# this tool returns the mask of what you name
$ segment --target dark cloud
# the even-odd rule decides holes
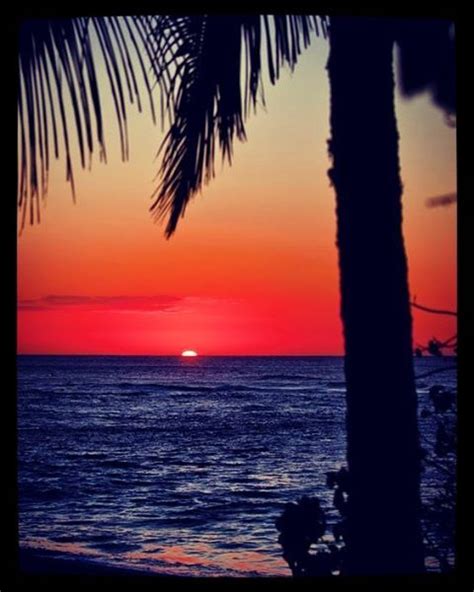
[[[457,193],[452,193],[429,198],[426,201],[426,205],[429,207],[433,207],[444,206],[449,205],[457,201]]]
[[[162,312],[173,312],[178,310],[178,305],[182,303],[184,298],[180,296],[161,295],[149,296],[88,296],[66,295],[48,295],[41,298],[20,300],[18,303],[18,310],[27,311],[42,311],[66,308],[79,308],[83,310],[104,310],[127,311]]]

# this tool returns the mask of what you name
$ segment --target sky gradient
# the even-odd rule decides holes
[[[73,204],[69,186],[65,183],[64,160],[52,163],[49,192],[40,225],[27,226],[18,240],[18,352],[25,354],[116,354],[173,355],[190,348],[207,355],[336,355],[344,353],[340,318],[334,195],[328,179],[329,98],[326,65],[328,46],[325,40],[316,40],[301,58],[292,75],[286,69],[274,88],[265,80],[266,107],[260,106],[247,122],[247,142],[235,144],[233,165],[216,166],[217,177],[192,201],[171,240],[164,239],[164,226],[155,225],[149,212],[159,161],[154,159],[162,137],[160,126],[153,126],[148,109],[141,115],[129,107],[130,161],[122,164],[112,105],[105,100],[106,121],[111,132],[107,144],[109,164],[101,164],[96,152],[90,172],[75,166],[77,204]],[[446,125],[442,114],[423,96],[407,101],[397,98],[401,166],[404,189],[404,231],[408,256],[410,291],[420,304],[440,308],[456,309],[456,205],[428,209],[425,202],[428,197],[453,192],[456,188],[455,130]],[[456,332],[455,319],[413,311],[415,342],[424,343],[433,336],[444,340]]]

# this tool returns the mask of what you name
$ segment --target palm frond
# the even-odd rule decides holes
[[[164,153],[159,173],[160,183],[153,195],[154,199],[151,209],[158,221],[168,216],[165,233],[168,238],[172,235],[190,200],[214,175],[216,144],[224,159],[231,163],[234,137],[242,141],[246,138],[244,123],[251,105],[256,106],[258,93],[263,91],[261,53],[265,37],[269,77],[272,84],[278,79],[281,66],[286,63],[293,69],[303,48],[309,44],[312,33],[327,35],[327,22],[325,18],[305,15],[288,15],[218,16],[212,15],[164,16],[154,18],[150,43],[156,70],[164,95],[164,108],[170,120],[170,127],[161,145],[159,153]],[[244,55],[245,75],[244,89],[241,80],[242,53]]]
[[[90,165],[95,142],[98,144],[100,159],[107,160],[100,86],[96,70],[96,55],[102,55],[114,104],[120,136],[122,159],[128,159],[127,104],[136,102],[140,112],[142,108],[133,57],[137,57],[150,99],[153,119],[154,114],[149,73],[144,65],[139,44],[144,44],[149,25],[149,17],[80,17],[71,19],[41,19],[26,21],[21,26],[19,40],[19,87],[18,91],[19,161],[18,205],[21,211],[21,230],[24,226],[27,209],[30,213],[30,224],[39,219],[40,199],[47,195],[51,134],[56,158],[60,156],[59,137],[62,133],[66,165],[66,179],[70,182],[74,199],[75,193],[72,159],[72,140],[76,140],[81,166]],[[72,123],[67,110],[67,103],[72,107]]]

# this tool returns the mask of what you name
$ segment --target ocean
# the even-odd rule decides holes
[[[19,547],[48,550],[60,558],[81,557],[100,564],[144,569],[159,573],[198,576],[290,576],[289,568],[282,558],[275,522],[285,504],[305,495],[317,495],[326,509],[329,527],[339,518],[332,504],[333,493],[326,485],[326,471],[335,471],[345,464],[345,413],[343,359],[338,357],[227,357],[21,356],[17,358]],[[435,416],[422,411],[430,407],[428,389],[434,384],[456,389],[456,372],[451,370],[418,380],[420,429],[424,442],[433,442],[437,421]],[[423,505],[432,506],[443,485],[443,473],[431,465],[422,474]],[[436,370],[454,366],[453,359],[428,357],[414,360],[417,376]],[[443,539],[436,523],[426,525],[432,540]]]

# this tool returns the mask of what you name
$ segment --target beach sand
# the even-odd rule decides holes
[[[58,558],[55,552],[41,549],[20,549],[19,554],[19,569],[21,573],[28,574],[55,575],[55,574],[62,575],[66,574],[71,575],[116,576],[123,576],[128,577],[133,576],[159,578],[175,578],[178,576],[170,576],[166,574],[158,574],[154,571],[142,569],[124,568],[101,564],[87,558],[78,557],[74,557],[70,559]]]

